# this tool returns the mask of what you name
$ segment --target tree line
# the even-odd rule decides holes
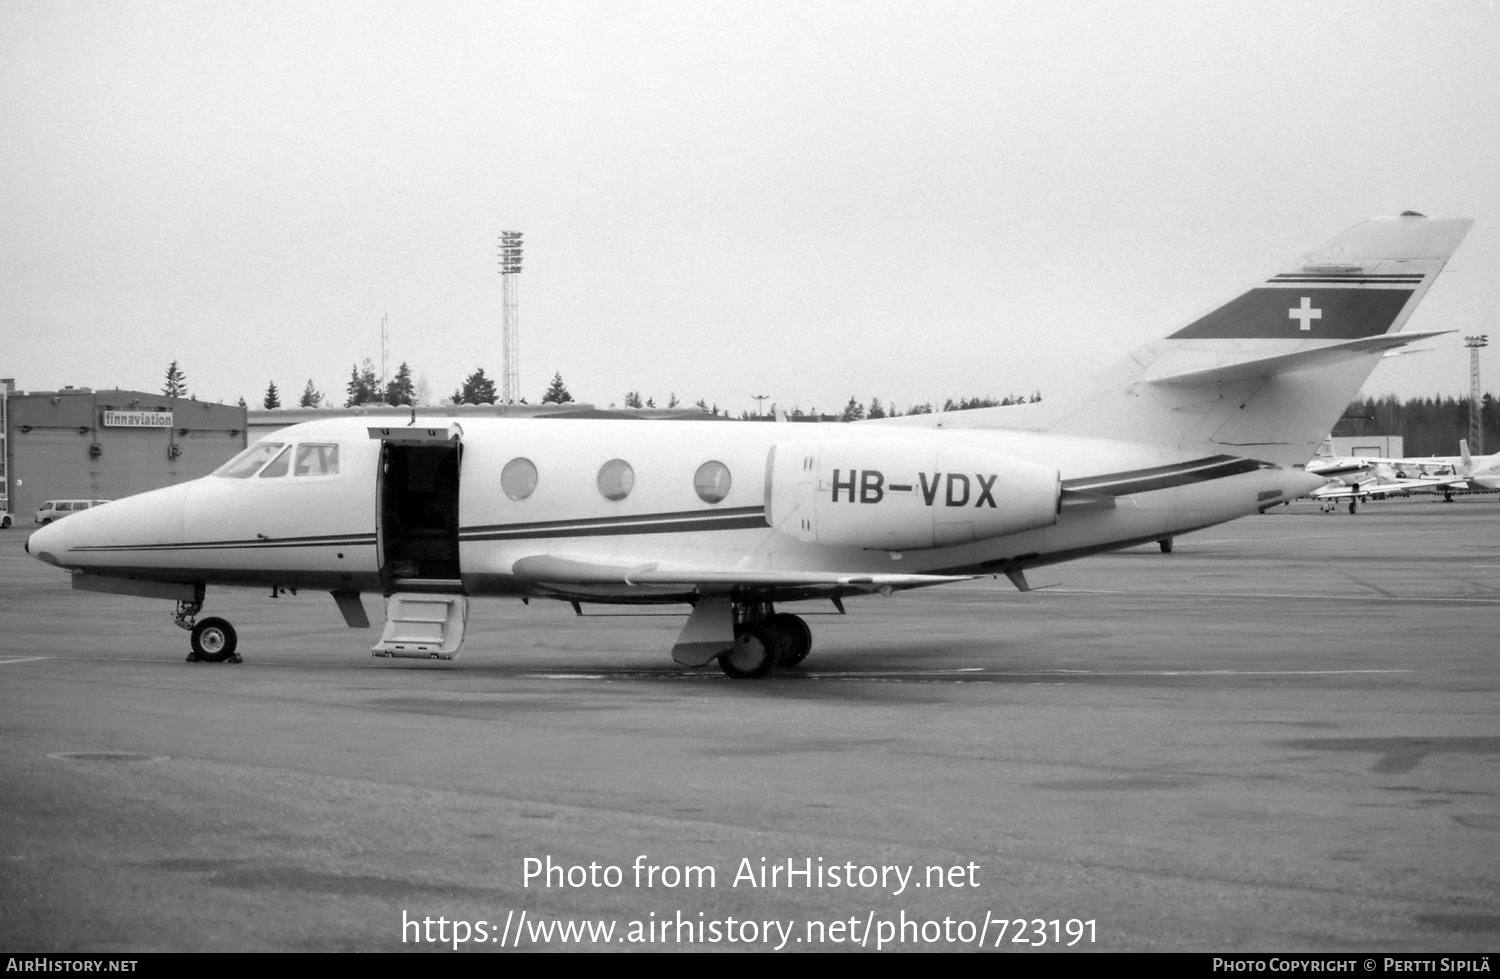
[[[1469,397],[1435,397],[1404,400],[1389,395],[1352,401],[1332,433],[1337,436],[1401,435],[1405,456],[1456,455],[1459,440],[1469,438]],[[788,417],[851,421],[1040,402],[1040,391],[1025,395],[949,398],[936,408],[932,402],[913,403],[903,410],[874,396],[866,405],[854,396],[837,412],[821,413],[815,406],[804,411],[799,405],[785,411]],[[402,362],[393,377],[382,385],[369,358],[352,368],[342,404],[347,407],[365,404],[416,405],[418,394],[409,363]],[[451,404],[494,404],[499,400],[496,385],[479,366],[446,399]],[[1500,401],[1492,394],[1484,394],[1480,410],[1484,444],[1491,452],[1500,449]],[[167,369],[163,395],[189,398],[186,372],[173,360]],[[663,405],[633,389],[622,396],[623,407],[677,409],[682,404],[674,391]],[[539,401],[543,404],[575,402],[558,371]],[[296,405],[300,407],[331,406],[333,402],[308,379]],[[261,403],[267,409],[284,406],[276,383],[269,382]],[[702,398],[692,404],[711,415],[730,414]],[[750,411],[742,411],[740,418],[755,417]]]
[[[1403,455],[1409,457],[1435,455],[1457,455],[1459,439],[1469,439],[1470,399],[1438,396],[1404,400],[1388,395],[1383,397],[1358,399],[1350,403],[1332,434],[1342,437],[1355,436],[1398,435],[1403,438]],[[1486,393],[1481,397],[1480,414],[1484,445],[1490,453],[1500,449],[1500,405],[1494,395]],[[1471,450],[1478,451],[1478,446],[1470,445]]]
[[[874,396],[867,405],[854,396],[838,411],[827,415],[814,407],[804,410],[799,404],[786,411],[787,417],[847,421],[893,417],[1035,402],[1042,400],[1039,391],[1028,396],[1010,395],[998,399],[991,396],[948,398],[938,408],[930,401],[909,405],[903,413],[894,402],[886,403]],[[360,365],[352,366],[343,401],[343,407],[376,404],[399,406],[417,404],[419,397],[409,363],[402,361],[392,379],[382,384],[369,358]],[[445,399],[455,405],[496,404],[500,398],[494,380],[479,366]],[[673,391],[661,405],[653,396],[642,396],[639,390],[630,390],[620,399],[622,407],[642,409],[678,409],[683,403]],[[540,398],[539,404],[576,403],[558,371]],[[335,404],[308,378],[296,407],[331,407]],[[187,398],[186,375],[174,360],[168,368],[164,393]],[[274,409],[286,406],[275,380],[270,380],[261,400],[261,408]],[[731,414],[705,399],[700,399],[692,405],[714,416]],[[740,418],[755,417],[750,411],[742,411]],[[248,403],[241,396],[239,402],[243,407]],[[612,400],[607,407],[617,407]],[[529,403],[523,396],[521,404]]]

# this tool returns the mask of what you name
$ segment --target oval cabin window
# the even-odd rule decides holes
[[[717,461],[710,461],[700,467],[694,477],[694,488],[699,498],[708,503],[715,504],[722,501],[728,495],[731,484],[730,472],[725,465]]]
[[[528,498],[535,490],[537,483],[537,470],[533,463],[525,458],[516,458],[507,463],[501,474],[501,488],[510,499],[518,501]]]
[[[604,464],[600,469],[597,480],[598,489],[605,498],[612,501],[619,501],[627,497],[633,488],[634,478],[632,467],[624,460],[614,459]]]

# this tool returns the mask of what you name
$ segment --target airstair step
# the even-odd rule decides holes
[[[380,641],[371,649],[374,655],[383,657],[451,659],[457,656],[463,639],[467,615],[467,598],[463,595],[397,592],[388,597],[385,628]]]

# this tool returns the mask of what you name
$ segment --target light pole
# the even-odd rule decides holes
[[[1465,343],[1470,351],[1470,366],[1471,384],[1469,418],[1469,448],[1472,455],[1484,455],[1479,362],[1479,350],[1488,344],[1487,335],[1465,336]]]
[[[763,402],[771,396],[763,395],[752,396],[752,399],[757,401],[757,417],[763,416]]]
[[[503,355],[501,404],[515,404],[519,397],[519,332],[516,276],[521,272],[523,233],[518,231],[503,231],[499,239],[500,269],[503,286]]]

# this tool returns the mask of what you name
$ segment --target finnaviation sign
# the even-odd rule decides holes
[[[173,426],[173,411],[120,411],[106,410],[103,414],[104,427],[169,428]]]

